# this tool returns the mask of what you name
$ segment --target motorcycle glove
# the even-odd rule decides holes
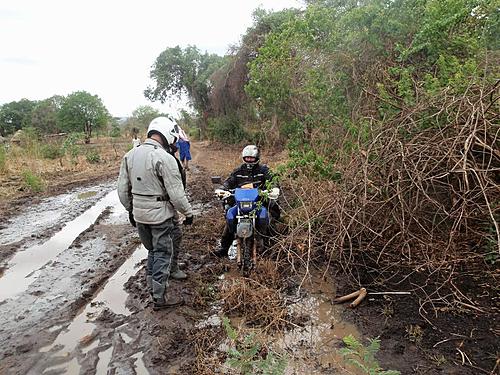
[[[129,218],[130,224],[134,227],[136,227],[136,222],[134,218],[133,212],[131,211],[129,211]]]
[[[184,221],[183,224],[186,225],[192,225],[193,221],[193,217],[194,218],[192,214],[191,216],[187,216]]]

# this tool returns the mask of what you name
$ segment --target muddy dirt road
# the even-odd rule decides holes
[[[305,282],[289,272],[280,273],[266,260],[253,281],[239,276],[233,261],[214,258],[208,253],[215,245],[223,227],[221,209],[212,196],[211,175],[228,173],[238,162],[238,153],[214,148],[199,142],[192,148],[194,159],[188,175],[189,197],[197,211],[194,225],[184,230],[183,251],[179,259],[189,276],[187,282],[170,281],[169,291],[184,296],[187,304],[175,309],[153,313],[145,283],[145,259],[148,253],[140,244],[134,228],[129,225],[126,213],[119,203],[115,188],[116,175],[104,177],[100,182],[42,199],[34,205],[26,205],[0,223],[0,343],[0,374],[183,374],[236,373],[233,369],[224,364],[235,344],[223,328],[223,316],[231,317],[231,325],[241,332],[253,332],[259,341],[266,344],[260,348],[261,357],[272,350],[286,360],[286,374],[356,374],[361,373],[344,363],[338,352],[342,337],[351,334],[362,337],[355,326],[344,319],[344,308],[330,303],[335,291],[333,279],[313,278]],[[416,357],[416,346],[394,343],[400,352],[387,351],[382,363],[407,374],[426,359]],[[427,373],[442,373],[431,364],[426,364]],[[246,306],[245,300],[254,301]]]
[[[209,255],[209,251],[215,244],[223,225],[219,205],[212,198],[212,187],[209,176],[218,172],[225,173],[237,164],[237,157],[216,157],[201,145],[193,148],[194,159],[189,175],[189,196],[197,210],[196,223],[185,230],[184,249],[181,260],[190,277],[185,283],[172,281],[169,289],[184,296],[187,302],[185,306],[171,311],[153,313],[144,284],[144,261],[148,252],[140,245],[134,229],[128,223],[126,213],[119,203],[115,188],[115,176],[110,180],[43,199],[34,205],[26,205],[16,214],[3,221],[0,230],[0,256],[2,271],[0,282],[0,340],[3,344],[0,349],[0,373],[4,374],[94,374],[133,374],[194,373],[208,370],[211,355],[215,361],[224,360],[224,335],[221,328],[222,307],[214,292],[225,282],[224,274],[234,266],[228,261],[223,262]],[[306,302],[302,301],[304,311],[311,310],[319,323],[321,314],[328,314],[332,307],[324,301],[312,297]],[[203,341],[217,339],[223,349],[207,353],[207,358],[200,358]],[[294,347],[298,338],[292,332],[283,339],[283,347]],[[334,357],[323,359],[325,368],[333,366]],[[232,272],[225,279],[239,278],[238,273]],[[297,368],[304,366],[297,356]],[[311,326],[310,336],[318,329]]]

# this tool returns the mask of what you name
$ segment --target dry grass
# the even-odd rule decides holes
[[[10,145],[6,153],[5,169],[0,172],[0,200],[11,200],[26,194],[26,191],[22,177],[26,170],[41,178],[43,184],[47,190],[56,189],[58,185],[65,185],[72,181],[77,181],[100,176],[111,176],[117,173],[121,158],[129,147],[128,139],[97,138],[92,140],[91,144],[87,145],[82,143],[78,144],[79,150],[77,157],[66,156],[54,159],[45,159],[41,156],[40,149],[42,143],[31,143],[27,145]],[[87,161],[86,154],[90,151],[96,151],[101,157],[101,162],[92,164]]]
[[[280,291],[266,286],[250,278],[236,278],[225,281],[220,292],[220,296],[224,303],[224,313],[230,316],[238,315],[245,318],[246,324],[256,326],[262,327],[263,331],[275,330],[284,327],[287,323],[288,314],[285,301]]]
[[[496,269],[500,260],[500,197],[499,180],[500,166],[498,114],[498,84],[488,87],[471,86],[465,94],[456,97],[446,92],[432,103],[426,102],[419,106],[403,110],[398,116],[375,131],[372,141],[358,151],[339,161],[336,167],[343,174],[340,182],[317,182],[295,178],[284,182],[286,193],[282,200],[290,231],[278,242],[279,259],[286,259],[294,270],[307,273],[313,264],[326,264],[328,268],[334,260],[357,283],[371,283],[383,288],[386,283],[404,282],[415,273],[420,275],[417,284],[412,277],[412,289],[422,295],[422,306],[429,305],[435,312],[438,306],[467,306],[474,313],[487,311],[488,306],[480,307],[481,302],[469,294],[470,285],[462,284],[463,277],[488,277],[493,285],[499,285]],[[434,113],[426,118],[423,113]],[[497,265],[487,264],[490,259]]]

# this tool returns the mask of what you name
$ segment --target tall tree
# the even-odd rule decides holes
[[[31,126],[31,114],[37,102],[26,99],[22,99],[19,101],[14,101],[3,105],[0,109],[0,135],[4,136],[13,133],[21,128]]]
[[[108,111],[98,96],[84,91],[79,91],[71,94],[65,99],[58,113],[58,120],[60,128],[69,132],[76,132],[83,131],[85,134],[85,142],[89,144],[93,129],[100,128],[106,124],[110,116]]]
[[[41,133],[49,134],[56,133],[60,131],[57,121],[57,116],[65,97],[56,95],[52,97],[41,101],[34,107],[34,108],[31,114],[31,124]]]
[[[159,111],[152,107],[147,105],[143,105],[145,106],[140,106],[133,111],[131,120],[132,120],[135,127],[142,128],[147,128],[152,120],[162,114]]]
[[[168,48],[158,56],[150,72],[150,77],[155,83],[153,87],[148,87],[144,92],[145,96],[150,100],[154,101],[158,100],[163,103],[168,99],[174,96],[180,96],[185,93],[188,97],[192,106],[202,116],[204,128],[206,128],[206,120],[209,110],[209,101],[208,97],[211,87],[210,76],[224,63],[224,58],[215,54],[202,53],[194,46],[189,46],[184,49],[178,46],[172,48]]]

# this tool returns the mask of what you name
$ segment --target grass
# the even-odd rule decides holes
[[[0,145],[0,173],[5,173],[7,170],[7,153],[4,146],[2,145]]]
[[[79,142],[70,142],[71,149],[63,149],[64,141],[34,145],[30,143],[11,144],[7,147],[0,145],[0,201],[7,199],[11,200],[26,193],[26,191],[36,192],[40,189],[53,187],[62,184],[66,184],[74,180],[77,175],[79,180],[88,177],[107,176],[111,177],[118,171],[121,159],[129,144],[129,139],[112,139],[116,144],[117,154],[113,149],[110,138],[101,137],[97,139],[93,138],[90,145],[84,145]],[[93,156],[87,161],[86,153],[99,155],[99,162],[93,162],[97,159]],[[81,148],[81,152],[75,156],[71,151],[76,147]],[[43,184],[38,183],[37,176],[44,176]],[[65,151],[63,155],[59,153]]]
[[[29,170],[25,170],[22,175],[25,187],[32,191],[33,192],[40,192],[44,190],[44,185],[42,180],[41,177],[35,174],[31,171]]]

